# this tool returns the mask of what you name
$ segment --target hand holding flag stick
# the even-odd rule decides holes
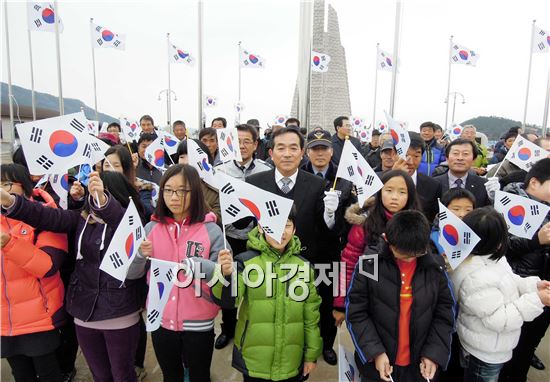
[[[97,207],[101,207],[105,204],[107,200],[106,196],[104,192],[104,188],[103,183],[100,177],[98,172],[95,171],[90,174],[88,185],[88,189],[91,195],[95,195],[96,199]]]

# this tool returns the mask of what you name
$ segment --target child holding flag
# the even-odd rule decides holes
[[[20,196],[11,195],[4,189],[0,190],[0,202],[8,217],[19,220],[32,226],[36,229],[68,234],[69,240],[73,241],[77,250],[77,258],[65,299],[67,312],[74,317],[78,341],[95,381],[126,381],[135,382],[134,359],[139,336],[139,282],[135,280],[142,276],[143,272],[136,272],[130,267],[129,276],[123,284],[99,268],[106,251],[132,197],[139,211],[142,210],[137,192],[121,173],[114,172],[92,172],[88,184],[89,195],[83,211],[55,209],[31,202]]]
[[[423,214],[418,211],[402,211],[395,214],[386,226],[384,235],[376,249],[368,248],[366,253],[370,258],[360,259],[355,269],[346,301],[346,321],[356,349],[356,362],[362,376],[362,381],[389,381],[410,382],[434,380],[438,369],[445,369],[450,355],[451,337],[454,324],[454,301],[447,276],[440,258],[428,253],[430,226]]]

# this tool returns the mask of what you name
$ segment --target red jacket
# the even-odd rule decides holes
[[[0,285],[1,307],[1,336],[13,336],[52,330],[64,323],[64,312],[63,308],[64,288],[58,270],[64,257],[67,253],[67,235],[43,231],[37,231],[32,227],[19,221],[1,215],[1,230],[11,235],[9,242],[2,248],[1,261],[2,281]],[[47,206],[56,208],[53,198],[43,190],[35,189],[33,196],[42,198]]]

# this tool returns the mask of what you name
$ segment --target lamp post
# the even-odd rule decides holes
[[[161,101],[161,96],[163,93],[166,94],[167,110],[167,122],[168,126],[171,126],[171,96],[173,95],[174,102],[175,101],[177,101],[177,96],[174,90],[164,89],[159,92],[158,97],[158,101]]]
[[[449,92],[447,96],[444,102],[444,103],[448,103],[449,101],[449,97],[452,96],[453,96],[453,101],[452,118],[452,122],[450,123],[454,124],[455,120],[455,117],[456,101],[458,95],[462,100],[462,104],[464,104],[466,103],[465,98],[463,94],[459,92]],[[444,127],[447,128],[447,126]]]

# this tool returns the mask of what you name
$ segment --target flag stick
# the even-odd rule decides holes
[[[228,248],[227,247],[226,233],[226,229],[225,224],[224,225],[222,221],[223,238],[224,242],[224,247],[227,251]],[[222,165],[224,169],[224,173],[227,174],[227,171],[225,162],[222,162]],[[219,190],[218,192],[220,192]],[[188,151],[189,153],[189,150]]]
[[[96,77],[95,56],[95,49],[92,41],[91,45],[92,55],[93,76],[94,101],[95,117],[99,124],[98,110],[97,105],[97,100],[96,81]],[[93,22],[93,18],[90,18],[90,31],[91,35],[93,33],[92,28]]]
[[[397,0],[396,3],[395,29],[394,36],[394,47],[393,54],[394,66],[392,72],[391,94],[390,105],[390,113],[394,118],[395,114],[395,102],[397,86],[397,68],[399,64],[399,55],[400,33],[401,28],[402,6],[402,0]]]
[[[197,57],[197,63],[198,68],[197,72],[198,80],[198,100],[197,131],[200,131],[203,125],[203,80],[203,72],[202,68],[203,64],[202,60],[203,36],[203,5],[202,0],[197,0],[198,8],[198,34]]]
[[[451,60],[453,41],[453,37],[451,34],[450,39],[449,47],[448,64],[448,72],[447,91],[445,105],[446,103],[445,119],[445,128],[447,128],[448,118],[449,95],[451,86],[451,71],[452,65]]]
[[[60,15],[58,6],[57,1],[54,1],[55,14],[54,15],[55,39],[56,43],[57,65],[58,82],[59,104],[59,109],[60,115],[64,115],[64,103],[62,91],[62,78],[61,71],[60,50],[60,46],[59,25]]]
[[[524,113],[523,117],[522,126],[525,127],[526,123],[526,118],[528,105],[528,101],[530,85],[531,70],[532,62],[532,58],[533,54],[532,50],[534,39],[535,26],[536,20],[533,20],[532,25],[531,33],[530,48],[529,46],[530,52],[528,70],[527,83],[526,94],[525,98]]]
[[[374,97],[373,108],[372,125],[372,129],[376,128],[375,127],[376,121],[375,115],[376,115],[377,91],[377,87],[378,69],[378,61],[379,47],[379,43],[377,43],[376,48],[377,53],[376,54],[375,76],[374,89]]]
[[[80,177],[82,164],[80,164],[78,169],[77,176],[77,181],[81,182],[80,181]]]
[[[171,122],[171,83],[170,62],[170,56],[168,53],[167,57],[168,61],[168,81],[167,102],[167,123],[170,128]],[[170,38],[169,40],[170,33],[167,33],[167,48],[169,53],[170,45]]]
[[[546,137],[548,130],[548,119],[550,103],[550,68],[549,66],[547,85],[545,102],[542,126],[542,132],[541,136]]]
[[[338,177],[336,175],[335,177],[331,191],[334,191],[336,186]],[[349,140],[349,136],[346,136],[345,139],[347,141]]]
[[[32,45],[31,33],[30,29],[27,30],[28,34],[29,50],[30,68],[31,90],[31,100],[32,110],[33,120],[36,120],[36,107],[35,96],[34,79],[33,66]]]
[[[238,103],[240,106],[241,102],[241,48],[241,41],[239,41],[238,44]],[[240,124],[240,107],[239,105],[239,110],[237,114],[238,123]]]
[[[127,135],[126,135],[123,127],[121,125],[121,129],[126,141],[126,143],[131,155],[133,154],[133,153],[130,146]]]
[[[8,83],[8,91],[9,107],[10,123],[10,127],[13,131],[14,127],[13,101],[11,73],[11,65],[9,45],[9,38],[8,17],[7,13],[8,9],[6,0],[4,3],[4,18],[5,34],[6,42],[5,40],[6,48],[6,54],[7,52],[6,59],[7,63]]]

